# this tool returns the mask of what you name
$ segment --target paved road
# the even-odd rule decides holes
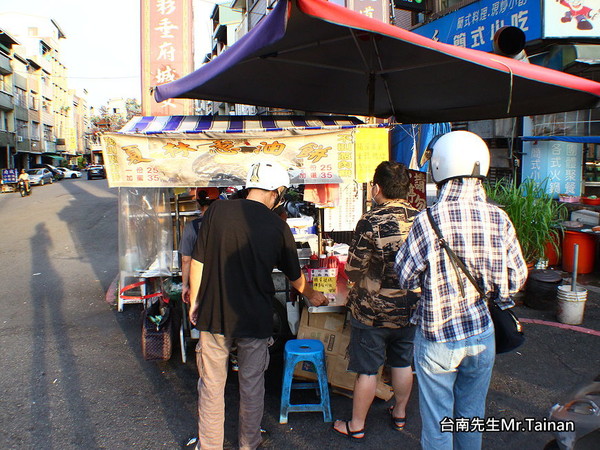
[[[140,306],[130,304],[121,314],[105,301],[105,293],[117,272],[117,192],[107,188],[106,180],[67,180],[34,189],[32,197],[21,198],[16,194],[0,194],[0,253],[0,285],[4,288],[0,300],[0,335],[2,347],[2,369],[0,373],[0,448],[7,449],[132,449],[182,448],[195,431],[196,372],[191,355],[188,364],[182,364],[177,357],[166,363],[144,362],[140,352]],[[590,378],[600,372],[600,337],[543,325],[528,325],[528,342],[519,352],[498,357],[488,401],[488,417],[545,417],[550,406],[559,400],[576,383]],[[390,446],[417,449],[420,426],[416,388],[411,400],[406,431],[398,434],[390,429],[385,402],[376,400],[367,424],[367,436],[363,442],[355,443],[335,435],[316,413],[291,413],[288,425],[279,425],[278,418],[281,366],[281,355],[274,355],[267,376],[266,414],[263,423],[270,433],[266,446],[277,449],[366,448],[378,449]],[[519,448],[542,448],[551,437],[549,433],[486,433],[483,448],[496,449]],[[600,290],[594,277],[588,277],[590,289],[584,327],[600,331]],[[231,373],[228,381],[226,435],[228,442],[236,442],[236,374]],[[334,417],[348,418],[352,400],[339,395],[332,395]],[[519,307],[520,316],[554,321],[553,314]]]

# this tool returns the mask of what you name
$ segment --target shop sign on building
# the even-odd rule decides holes
[[[544,37],[549,38],[568,38],[577,37],[598,38],[600,35],[600,0],[544,0]]]
[[[485,0],[473,3],[412,31],[437,41],[453,45],[489,52],[493,51],[493,39],[496,32],[504,26],[514,26],[519,28],[525,33],[526,41],[542,38],[540,0]]]
[[[529,178],[541,183],[545,181],[547,192],[555,195],[562,194],[577,196],[581,195],[582,175],[582,166],[583,144],[579,143],[556,141],[531,141],[523,143],[525,153],[522,160],[522,179]]]
[[[192,0],[141,0],[141,30],[142,34],[141,45],[142,63],[141,67],[142,95],[142,114],[148,116],[187,115],[193,114],[193,101],[188,99],[169,99],[158,104],[150,91],[151,87],[177,80],[193,71],[193,25]]]
[[[390,12],[389,11],[389,2],[382,0],[346,0],[346,7],[352,10],[371,18],[387,23],[389,23]]]

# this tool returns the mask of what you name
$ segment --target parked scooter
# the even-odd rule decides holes
[[[31,194],[31,185],[23,180],[19,180],[18,182],[18,186],[17,187],[22,197],[23,197],[27,196]]]
[[[546,450],[556,449],[565,450],[583,450],[600,448],[600,373],[593,381],[579,386],[568,396],[564,402],[556,404],[550,410],[550,421],[559,422],[566,426],[560,427],[553,433],[556,439],[544,446]]]

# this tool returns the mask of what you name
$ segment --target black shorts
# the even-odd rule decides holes
[[[397,329],[369,327],[352,318],[352,325],[350,343],[348,347],[349,357],[349,363],[348,370],[359,374],[370,375],[375,375],[383,364],[393,368],[402,368],[411,366],[414,352],[413,343],[416,327],[412,325]]]

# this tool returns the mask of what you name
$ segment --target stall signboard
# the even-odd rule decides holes
[[[358,129],[356,135],[356,154],[355,158],[356,162],[356,176],[355,178],[358,183],[362,183],[371,181],[376,167],[383,161],[389,160],[389,130],[386,128],[367,128],[363,129]]]
[[[11,169],[2,169],[2,182],[3,184],[10,183],[16,183],[18,178],[18,171],[15,167]]]
[[[525,33],[526,41],[536,40],[542,37],[541,22],[541,0],[482,0],[468,5],[427,24],[411,31],[443,43],[489,52],[493,51],[493,39],[496,32],[504,26],[514,26],[519,28]]]
[[[336,184],[353,178],[355,171],[354,164],[356,136],[362,136],[364,130],[340,129],[334,131],[270,138],[268,132],[248,137],[236,133],[208,138],[204,135],[192,135],[173,137],[167,135],[153,136],[130,134],[110,133],[102,136],[103,152],[109,187],[166,187],[211,186],[222,187],[244,185],[250,164],[258,160],[268,160],[277,162],[290,169],[293,184]],[[385,152],[377,148],[377,144],[370,144],[369,148],[387,157],[387,129],[379,128],[385,136]],[[384,145],[382,139],[379,145]]]
[[[409,170],[410,183],[409,187],[409,191],[407,197],[408,202],[415,208],[420,211],[427,207],[426,188],[426,173],[414,170]]]
[[[581,195],[583,150],[581,143],[554,141],[528,141],[523,143],[524,151],[522,162],[522,179],[529,178],[541,183],[546,183],[547,192],[554,195],[565,194],[576,196]]]

